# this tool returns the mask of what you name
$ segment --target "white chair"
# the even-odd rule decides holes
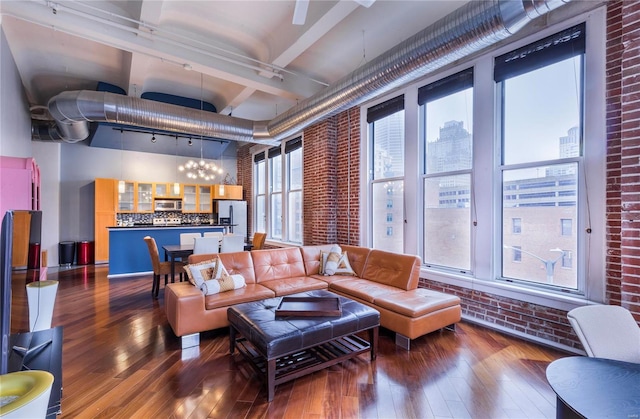
[[[575,308],[568,312],[567,317],[589,357],[605,358],[630,362],[640,363],[640,328],[630,312],[623,307],[611,305],[592,305]]]
[[[194,243],[194,238],[201,237],[203,236],[199,233],[181,233],[180,236],[180,245],[189,245]]]
[[[219,253],[220,243],[218,237],[195,237],[194,240],[194,249],[193,254],[208,254]]]
[[[221,253],[236,252],[243,251],[244,249],[244,236],[238,235],[234,235],[228,234],[230,235],[224,235],[222,239]]]
[[[205,237],[217,237],[219,241],[221,241],[224,234],[225,233],[219,232],[204,232],[203,235]]]

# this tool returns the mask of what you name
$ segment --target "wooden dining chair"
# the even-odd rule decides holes
[[[260,232],[255,232],[252,241],[252,249],[250,250],[259,250],[263,248],[266,238],[266,233]]]
[[[165,275],[165,287],[168,282],[168,277],[171,273],[171,262],[167,261],[160,261],[159,253],[155,238],[147,236],[143,238],[147,244],[152,264],[153,272],[152,297],[156,298],[158,297],[160,284],[160,276]],[[182,270],[184,263],[176,261],[175,264],[175,269],[180,273],[180,277],[182,280]]]

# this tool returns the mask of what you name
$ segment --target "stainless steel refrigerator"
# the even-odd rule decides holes
[[[230,230],[233,234],[240,235],[247,238],[247,225],[248,221],[247,206],[247,201],[227,200],[213,200],[213,211],[217,214],[218,220],[218,224],[227,224],[231,225]]]

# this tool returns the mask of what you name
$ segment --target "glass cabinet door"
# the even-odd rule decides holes
[[[211,185],[198,185],[198,212],[203,213],[208,213],[212,212]]]
[[[196,185],[183,185],[183,212],[196,212],[197,207],[196,206]]]
[[[124,192],[120,192],[120,188],[118,195],[118,210],[122,212],[134,212],[134,201],[135,197],[134,188],[134,182],[130,182],[124,181]]]
[[[152,204],[153,200],[153,187],[151,183],[137,183],[137,212],[153,212]]]

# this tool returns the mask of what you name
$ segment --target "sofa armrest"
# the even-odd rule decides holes
[[[194,328],[198,330],[198,319],[204,315],[205,309],[205,298],[203,294],[199,289],[187,282],[180,283],[171,283],[166,286],[164,298],[165,302],[165,311],[168,321],[177,337],[193,333]]]

